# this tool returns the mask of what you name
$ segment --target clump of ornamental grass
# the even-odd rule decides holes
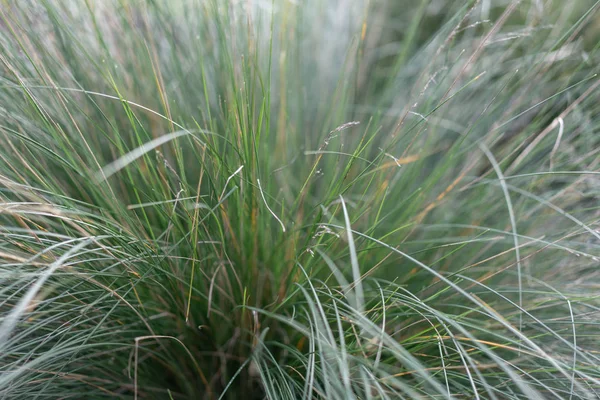
[[[405,398],[532,399],[537,398],[592,399],[600,395],[599,344],[600,184],[599,3],[584,0],[568,5],[550,1],[303,1],[5,0],[0,9],[0,395],[12,399],[78,398],[191,399],[249,398],[390,399]]]

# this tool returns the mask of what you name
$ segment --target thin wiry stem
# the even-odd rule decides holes
[[[479,143],[480,148],[488,158],[494,169],[499,179],[504,195],[509,215],[512,230],[517,269],[518,281],[518,293],[519,297],[518,304],[521,309],[523,306],[523,298],[522,275],[521,259],[516,219],[514,214],[513,207],[508,188],[501,169],[498,163],[493,155],[483,143]],[[519,314],[519,330],[522,331],[523,325],[523,321],[522,314]]]
[[[266,207],[273,217],[278,221],[281,226],[283,233],[284,231],[285,234],[286,230],[285,226],[279,217],[272,211],[267,202],[262,189],[259,178],[258,180],[257,178],[257,182],[259,189],[260,193]]]

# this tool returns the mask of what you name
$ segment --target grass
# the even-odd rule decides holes
[[[600,155],[599,1],[580,0],[567,7],[553,1],[309,1],[2,0],[0,10],[0,391],[2,398],[325,399],[467,398],[472,399],[590,399],[599,397],[600,248],[599,169]]]

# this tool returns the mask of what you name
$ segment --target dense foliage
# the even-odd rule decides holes
[[[399,398],[590,399],[599,397],[600,176],[599,1],[520,1],[272,0],[1,0],[0,5],[0,397],[8,399],[79,398],[193,399],[246,398],[395,399]]]

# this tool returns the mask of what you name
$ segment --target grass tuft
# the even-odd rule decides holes
[[[14,399],[72,398],[173,399],[405,399],[591,399],[600,397],[600,300],[598,296],[600,251],[600,91],[600,1],[581,0],[567,6],[554,1],[376,1],[66,0],[3,0],[0,9],[0,397]]]

